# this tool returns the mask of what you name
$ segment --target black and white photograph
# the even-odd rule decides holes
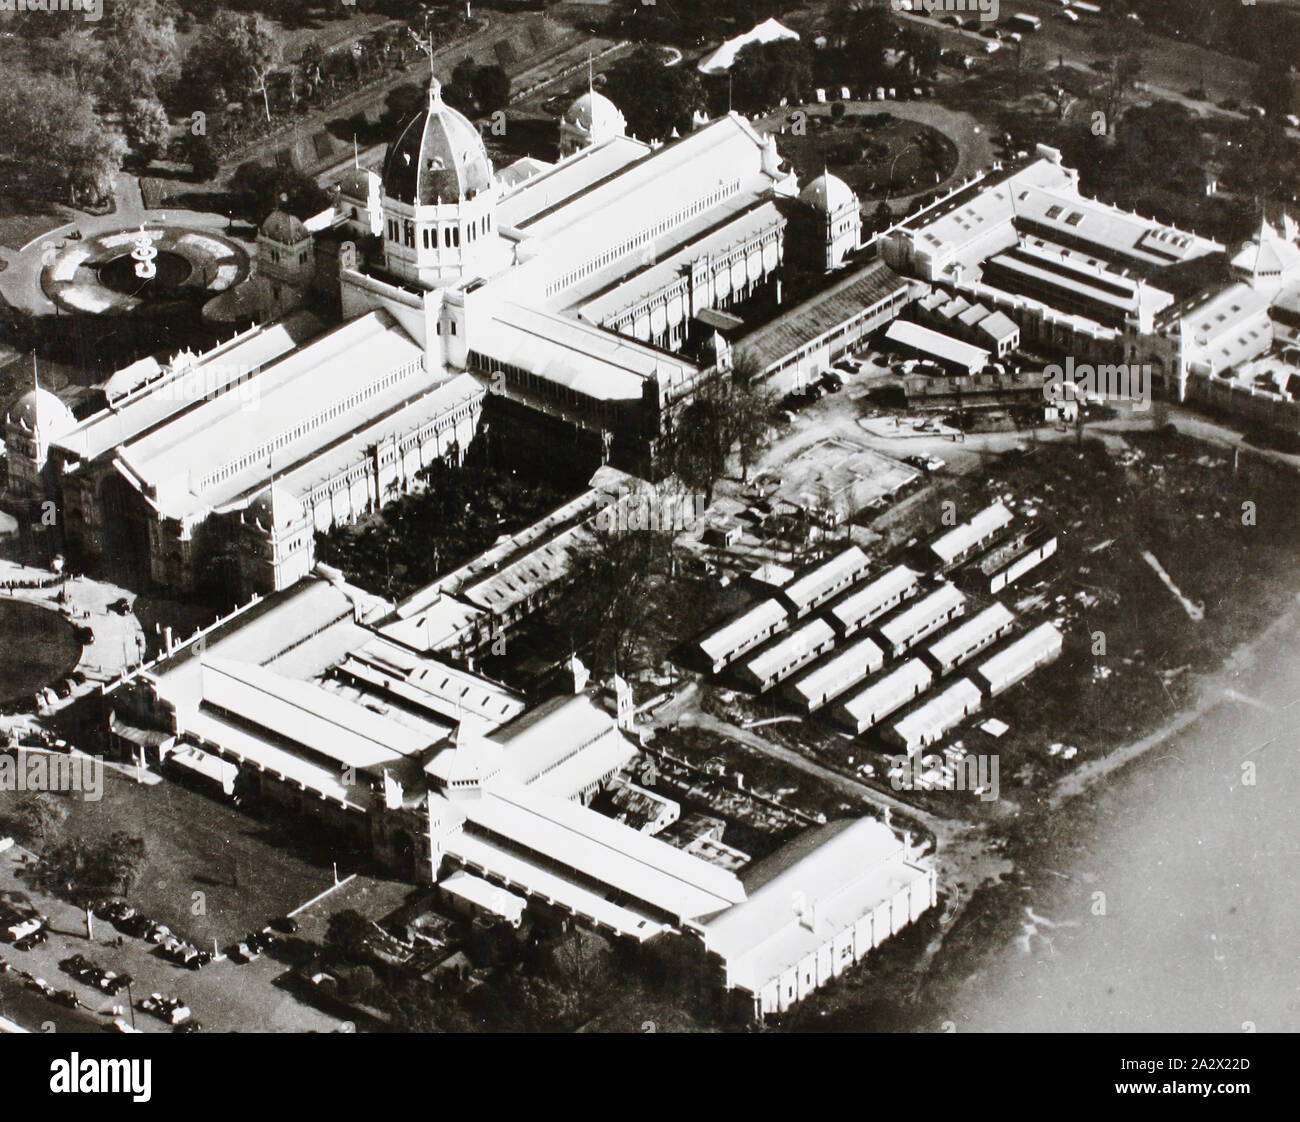
[[[420,1071],[426,1035],[864,1034],[881,1074],[908,1060],[1007,1064],[1006,1034],[1052,1093],[1069,1065],[1084,1101],[1243,1098],[1276,1074],[1257,1041],[1300,1025],[1300,0],[0,0],[0,1036],[23,1066],[13,1107],[87,1094],[173,1108],[195,1067],[232,1071],[262,1061],[241,1035],[272,1033],[312,1064]],[[266,1089],[268,1109],[308,1105],[287,1087]]]

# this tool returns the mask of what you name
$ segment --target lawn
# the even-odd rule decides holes
[[[105,841],[115,830],[145,838],[146,858],[128,898],[133,906],[199,945],[210,948],[214,937],[222,947],[241,935],[299,906],[332,884],[331,853],[302,826],[291,831],[251,817],[230,804],[170,780],[142,786],[106,768],[103,800],[96,803],[69,797],[64,801],[70,812],[63,834]],[[341,877],[352,871],[339,853]]]
[[[19,202],[7,196],[0,196],[0,245],[16,252],[39,236],[66,224],[69,220],[66,216],[36,204]],[[31,207],[37,207],[33,213]]]
[[[941,132],[921,122],[898,118],[883,112],[850,113],[837,121],[820,113],[807,116],[808,131],[802,135],[787,131],[778,141],[782,154],[795,166],[800,182],[807,183],[826,169],[846,182],[861,198],[908,194],[931,187],[951,176],[958,163],[958,147]]]

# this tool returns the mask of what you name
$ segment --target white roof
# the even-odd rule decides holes
[[[592,147],[586,148],[531,176],[505,193],[498,204],[498,221],[501,227],[515,227],[580,194],[595,184],[650,154],[652,150],[648,144],[627,137],[615,136]]]
[[[87,461],[156,427],[168,417],[199,406],[208,397],[298,347],[321,330],[320,321],[309,312],[299,311],[271,324],[257,327],[199,356],[192,362],[174,360],[167,365],[165,374],[116,399],[110,408],[90,416],[57,442]],[[129,369],[136,371],[127,380],[133,381],[144,368],[138,362]],[[237,388],[233,396],[239,398],[243,391]]]
[[[530,783],[561,768],[564,763],[601,745],[609,746],[597,754],[604,771],[620,764],[603,767],[604,761],[630,760],[636,751],[626,740],[611,716],[584,694],[551,699],[497,730],[489,737],[505,752],[506,770],[522,783]],[[580,774],[590,768],[578,767]],[[604,773],[599,766],[595,772]],[[575,790],[586,784],[580,782]]]
[[[273,454],[281,464],[293,463],[325,448],[357,427],[358,416],[377,417],[429,385],[422,367],[423,350],[385,310],[375,310],[286,355],[248,380],[250,395],[225,393],[179,416],[169,423],[127,445],[118,455],[129,475],[138,478],[163,513],[180,518],[236,497],[254,481],[267,480],[273,442],[283,441]],[[345,403],[403,367],[409,372],[371,396],[360,410]],[[303,428],[305,406],[322,419]],[[339,412],[327,418],[323,415],[334,407]]]
[[[930,549],[946,565],[1006,526],[1013,520],[1013,515],[1002,502],[998,501],[981,511],[969,520],[948,531],[931,544]]]
[[[717,661],[739,647],[745,646],[753,637],[783,623],[787,618],[787,609],[776,599],[767,599],[749,608],[708,634],[699,644],[701,651],[713,661]]]
[[[781,592],[801,610],[819,601],[846,578],[864,572],[870,563],[866,555],[858,546],[853,545],[801,575],[787,585]]]
[[[759,680],[764,681],[785,666],[834,639],[835,632],[825,620],[818,618],[804,624],[781,639],[768,649],[745,662],[746,670]]]
[[[988,363],[990,356],[988,351],[911,322],[903,320],[894,320],[886,331],[886,338],[892,342],[913,348],[968,369],[978,370]]]
[[[962,592],[949,582],[945,582],[934,591],[881,625],[879,629],[882,636],[892,645],[905,641],[933,620],[964,604],[966,598]]]
[[[638,910],[610,902],[601,895],[556,872],[527,860],[486,838],[459,831],[442,838],[440,851],[474,867],[486,869],[541,899],[556,901],[571,912],[619,933],[644,941],[662,932],[664,927]]]
[[[517,923],[521,918],[526,908],[526,900],[519,896],[463,870],[457,870],[438,883],[439,887],[457,897],[483,910]]]
[[[903,565],[899,564],[861,588],[855,590],[844,599],[829,609],[830,615],[846,627],[868,623],[879,615],[881,606],[890,603],[894,598],[915,586],[919,578],[919,574]]]
[[[315,762],[244,729],[214,712],[203,710],[187,718],[185,725],[187,734],[199,737],[208,745],[219,746],[223,754],[300,784],[308,791],[333,800],[344,806],[367,809],[372,801],[370,789],[362,785],[345,785],[342,781],[341,769]]]
[[[914,696],[917,689],[925,689],[934,678],[929,668],[918,659],[911,659],[877,679],[845,701],[839,702],[839,707],[855,720],[863,720],[874,714],[886,715]]]
[[[915,881],[928,879],[929,871],[907,863],[904,845],[891,829],[875,819],[864,818],[838,828],[837,832],[754,890],[748,899],[702,927],[705,947],[724,961],[729,984],[756,994],[774,980]],[[802,903],[804,923],[795,907]],[[807,847],[793,842],[796,851]]]
[[[495,727],[514,718],[525,710],[526,704],[521,696],[504,686],[462,669],[420,656],[401,644],[377,636],[351,652],[341,665],[342,671],[386,690],[421,708],[431,710],[442,718],[457,721],[466,716]]]
[[[798,33],[786,27],[774,18],[770,18],[745,33],[726,41],[698,62],[698,70],[703,74],[712,75],[726,72],[731,68],[741,50],[750,43],[765,43],[783,40],[797,41],[800,37]]]
[[[428,747],[428,741],[416,731],[311,683],[291,680],[255,665],[210,657],[203,660],[203,704],[216,707],[281,738],[297,743],[324,758],[336,761],[342,767],[364,768],[395,763]]]
[[[968,712],[978,709],[982,699],[981,691],[968,679],[962,678],[894,724],[894,732],[906,745],[938,737],[960,722]]]
[[[735,875],[571,801],[546,794],[503,778],[493,781],[479,796],[456,803],[474,825],[559,865],[644,902],[680,920],[705,918],[745,898],[743,886]]]
[[[475,352],[525,371],[556,385],[562,386],[595,401],[642,401],[643,384],[649,379],[682,381],[698,372],[693,364],[582,322],[516,304],[504,304],[493,312],[491,322],[475,335],[473,348]]]
[[[1015,614],[999,602],[995,602],[960,625],[928,647],[928,651],[942,666],[946,666],[970,648],[983,642],[1014,622]]]
[[[977,669],[979,674],[993,686],[1013,678],[1028,666],[1032,666],[1042,656],[1060,651],[1062,646],[1062,635],[1052,622],[1044,622],[1016,640],[1001,651],[980,663]]]
[[[884,654],[872,639],[864,637],[851,642],[822,665],[801,675],[792,682],[789,688],[807,702],[819,701],[823,698],[832,699],[884,665]]]

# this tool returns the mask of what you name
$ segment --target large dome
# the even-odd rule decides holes
[[[43,389],[34,389],[22,396],[11,409],[7,421],[33,433],[39,427],[42,437],[46,440],[55,439],[76,427],[77,420],[67,406],[55,394]]]
[[[817,209],[823,213],[832,214],[847,206],[857,206],[857,198],[845,182],[839,178],[827,172],[812,180],[801,192],[799,197],[802,202]]]
[[[590,91],[577,98],[566,112],[564,119],[569,126],[586,135],[598,139],[604,139],[612,135],[624,135],[626,128],[626,122],[623,114],[610,99],[595,91]]]
[[[383,184],[386,195],[408,204],[428,205],[466,201],[492,185],[492,170],[481,136],[470,121],[442,100],[440,84],[434,79],[428,108],[408,123],[389,150],[383,173]]]

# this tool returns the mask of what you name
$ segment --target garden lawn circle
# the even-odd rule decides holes
[[[845,182],[862,200],[904,197],[919,191],[932,190],[951,176],[959,164],[959,148],[947,135],[930,124],[891,113],[892,103],[879,102],[870,109],[857,109],[836,120],[828,114],[808,115],[805,133],[788,132],[778,138],[781,153],[794,165],[801,182],[808,182],[825,168]]]
[[[233,241],[214,232],[146,220],[142,228],[115,230],[78,240],[68,239],[56,244],[41,273],[40,284],[46,296],[68,312],[104,315],[198,313],[204,303],[240,283],[249,273],[249,255]]]
[[[82,651],[73,626],[58,611],[28,601],[0,599],[0,705],[28,698],[40,689],[65,678],[75,670]]]

